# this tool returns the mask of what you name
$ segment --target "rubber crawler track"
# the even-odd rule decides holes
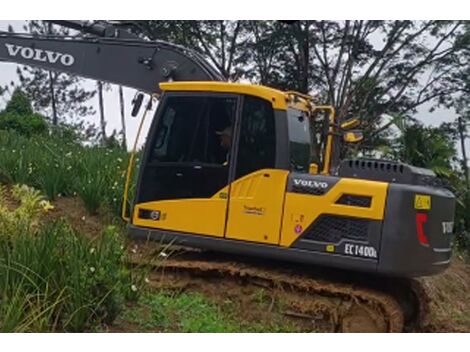
[[[424,290],[416,280],[398,280],[393,282],[372,277],[372,284],[365,284],[366,280],[352,280],[342,281],[336,277],[325,279],[323,274],[321,279],[304,268],[300,269],[291,265],[267,264],[258,260],[249,260],[208,252],[191,251],[174,252],[163,260],[152,263],[153,268],[163,275],[167,274],[178,275],[184,274],[194,278],[203,279],[215,278],[225,280],[234,280],[262,286],[280,290],[287,295],[301,297],[301,300],[290,299],[289,315],[307,318],[321,315],[325,315],[335,320],[335,331],[350,332],[390,332],[419,331],[427,312],[428,301]],[[342,303],[333,311],[328,311],[328,306],[321,306],[304,303],[311,297],[331,298]],[[133,255],[131,261],[134,265],[150,265],[141,255]]]

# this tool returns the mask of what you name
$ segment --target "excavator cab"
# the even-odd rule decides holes
[[[442,233],[442,228],[452,228],[455,201],[451,192],[442,187],[435,187],[437,177],[430,171],[395,162],[346,160],[340,163],[335,160],[339,141],[356,142],[363,138],[354,119],[338,124],[331,106],[318,106],[302,95],[254,85],[219,82],[175,82],[159,84],[163,93],[147,139],[140,170],[130,227],[131,236],[230,252],[400,276],[419,276],[440,272],[449,265],[452,237],[450,232]],[[323,119],[316,119],[317,112],[322,112]]]
[[[283,145],[277,142],[276,130],[285,129],[285,119],[274,109],[272,101],[262,96],[263,88],[258,88],[258,94],[243,94],[245,90],[252,90],[254,86],[213,82],[187,83],[161,83],[164,93],[161,97],[159,107],[149,133],[136,198],[137,205],[134,209],[133,223],[157,227],[161,229],[214,237],[224,237],[234,231],[227,231],[236,219],[228,205],[233,197],[235,184],[238,180],[258,174],[263,169],[287,169],[288,165],[282,154]],[[271,188],[279,188],[276,198],[270,199],[279,209],[269,217],[274,223],[280,224],[283,192],[283,182],[278,183],[274,173],[272,178],[254,176],[253,180],[262,181],[260,185],[268,197]],[[278,243],[279,232],[278,228],[270,233],[263,234],[263,242]],[[160,220],[151,222],[152,211],[160,212]],[[284,97],[279,95],[280,103],[285,104]]]

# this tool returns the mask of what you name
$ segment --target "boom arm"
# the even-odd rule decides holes
[[[80,28],[93,35],[101,35],[105,37],[72,37],[20,34],[5,32],[0,32],[0,61],[6,61],[33,66],[55,71],[64,72],[98,80],[131,87],[144,92],[152,93],[159,92],[158,83],[168,81],[224,81],[223,76],[214,68],[205,61],[201,55],[192,50],[176,45],[161,41],[154,42],[141,40],[129,32],[116,32],[109,29],[114,27],[96,26],[84,27]],[[79,29],[81,22],[63,21],[67,27]]]

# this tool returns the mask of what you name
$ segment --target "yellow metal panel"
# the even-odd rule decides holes
[[[318,196],[308,194],[286,193],[285,206],[281,234],[281,246],[289,247],[301,234],[312,223],[322,214],[329,214],[377,220],[383,220],[388,183],[354,179],[344,178],[339,180],[336,184],[326,195]],[[340,204],[335,204],[343,194],[347,194],[363,196],[369,196],[373,199],[369,208],[351,206]]]
[[[226,234],[226,238],[262,243],[279,244],[281,222],[287,177],[289,171],[281,170],[266,170],[268,169],[255,172],[236,181],[231,185],[229,208],[229,213]]]
[[[258,97],[270,101],[272,104],[274,109],[287,110],[287,97],[284,92],[271,88],[259,85],[224,82],[212,82],[197,81],[193,82],[167,82],[159,84],[161,91],[181,91],[204,92],[216,92],[225,93],[244,94]]]
[[[220,237],[224,237],[224,232],[227,200],[214,197],[210,199],[184,199],[148,202],[135,205],[133,217],[133,224],[137,226],[190,233]],[[138,217],[139,209],[152,210],[161,211],[160,220],[141,219]]]

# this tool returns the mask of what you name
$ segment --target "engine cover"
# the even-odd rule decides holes
[[[417,185],[422,185],[434,187],[441,187],[446,188],[442,180],[438,178],[432,170],[416,167],[405,163],[373,159],[347,159],[342,161],[338,169],[338,176],[342,177],[355,178],[404,184]]]

